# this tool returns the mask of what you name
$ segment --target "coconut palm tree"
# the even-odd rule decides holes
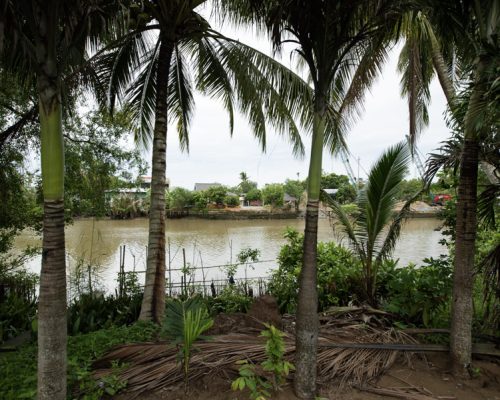
[[[277,1],[251,0],[227,1],[219,0],[225,10],[232,13],[236,22],[256,23],[269,32],[278,51],[286,44],[291,44],[307,71],[314,90],[312,132],[312,144],[308,178],[306,219],[303,264],[300,277],[297,317],[295,393],[302,398],[314,398],[315,390],[317,338],[318,332],[316,274],[316,259],[318,215],[323,144],[329,143],[331,149],[336,150],[341,142],[340,132],[344,131],[347,118],[362,98],[364,90],[372,81],[386,55],[384,44],[395,20],[398,1],[361,1],[291,0]],[[337,124],[334,129],[326,129],[325,120],[329,114],[333,114]]]
[[[363,267],[363,281],[366,298],[372,306],[377,307],[376,290],[376,284],[377,272],[382,262],[390,257],[400,233],[402,224],[409,213],[411,203],[418,198],[421,192],[416,193],[402,208],[398,213],[394,214],[394,208],[398,200],[396,196],[407,172],[410,159],[410,152],[407,144],[399,143],[385,151],[375,164],[369,173],[367,183],[359,193],[356,202],[359,214],[353,219],[347,215],[339,203],[327,195],[325,199],[330,206],[338,222],[335,228],[347,237],[355,253],[359,258]]]
[[[62,118],[67,93],[62,83],[64,75],[71,75],[83,65],[87,43],[96,43],[97,34],[104,31],[109,15],[113,15],[110,9],[113,5],[109,2],[64,1],[48,0],[17,1],[1,0],[0,8],[0,69],[15,76],[20,85],[36,86],[39,99],[38,117],[40,122],[41,164],[44,209],[42,255],[42,263],[38,312],[38,399],[66,399],[66,284],[63,193],[64,189],[64,160]]]
[[[140,319],[159,321],[163,318],[165,303],[165,191],[167,127],[169,120],[176,123],[181,146],[187,150],[189,143],[189,126],[194,110],[193,90],[197,89],[212,98],[221,100],[229,115],[229,126],[232,134],[234,122],[234,109],[238,108],[249,120],[254,134],[265,148],[266,122],[270,122],[280,133],[286,132],[296,154],[300,154],[304,149],[294,120],[302,106],[311,103],[312,93],[310,87],[297,75],[286,69],[275,60],[235,40],[230,39],[213,30],[208,22],[198,11],[204,0],[161,0],[156,2],[142,1],[132,5],[128,20],[107,53],[96,62],[102,80],[108,82],[110,106],[113,106],[115,97],[120,94],[135,117],[137,124],[137,138],[147,144],[152,139],[152,175],[147,267],[145,289]],[[135,28],[128,32],[131,25]],[[307,116],[300,115],[306,121]]]
[[[455,249],[451,337],[451,352],[454,374],[468,377],[471,360],[472,339],[471,334],[473,307],[472,306],[473,273],[477,215],[477,177],[479,161],[479,144],[490,132],[491,122],[487,115],[492,101],[498,105],[498,98],[493,95],[491,91],[498,76],[498,69],[500,49],[499,35],[500,3],[496,0],[465,0],[457,1],[453,0],[439,1],[422,0],[416,3],[421,17],[420,22],[433,54],[432,60],[453,116],[459,123],[464,138],[461,152],[457,204],[456,239]],[[465,84],[470,85],[470,95],[465,113],[462,118],[457,111],[456,94],[444,62],[438,62],[440,47],[445,48],[451,44],[457,57],[464,67]],[[412,100],[418,91],[409,89],[410,115],[418,109],[417,102]],[[408,76],[422,78],[423,74],[418,74],[418,68],[412,67]],[[424,88],[430,82],[427,78],[412,86]],[[418,60],[417,49],[410,58]],[[410,83],[416,79],[408,79]]]

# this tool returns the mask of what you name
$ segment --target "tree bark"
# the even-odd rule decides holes
[[[38,390],[37,397],[41,400],[66,400],[67,357],[66,280],[64,224],[64,154],[60,87],[56,53],[57,32],[59,27],[57,10],[50,3],[36,4],[37,24],[36,52],[37,60],[37,78],[39,101],[39,111],[41,138],[41,166],[44,206],[42,257],[42,265],[40,277],[40,289],[38,311]]]
[[[146,276],[144,296],[139,319],[151,321],[159,323],[163,318],[165,307],[165,213],[166,165],[166,149],[168,114],[167,98],[168,94],[168,83],[171,59],[173,51],[173,44],[162,38],[159,53],[156,87],[157,85],[155,121],[152,154],[152,172],[149,223],[148,252]]]
[[[295,362],[296,370],[294,382],[294,389],[297,396],[302,399],[314,399],[316,394],[317,356],[318,328],[319,324],[317,312],[318,308],[317,281],[317,242],[320,184],[321,177],[322,157],[325,124],[324,123],[324,114],[326,109],[325,98],[320,96],[315,102],[315,112],[312,143],[308,180],[307,204],[305,222],[302,269],[299,278],[298,302],[296,320],[296,347]]]
[[[454,266],[453,285],[452,319],[450,341],[450,345],[453,368],[455,376],[468,377],[471,360],[472,340],[471,334],[473,311],[472,296],[474,277],[474,260],[476,231],[477,183],[478,151],[478,142],[473,140],[465,140],[461,163],[456,212],[456,246]]]
[[[66,400],[66,379],[67,357],[66,344],[67,340],[66,299],[65,239],[64,234],[64,204],[62,200],[44,200],[42,267],[40,277],[40,290],[38,310],[38,400]]]
[[[476,121],[476,113],[484,91],[482,79],[483,72],[486,66],[486,60],[481,57],[478,62],[475,73],[475,80],[464,121],[464,146],[462,150],[456,212],[456,235],[453,286],[452,316],[450,338],[450,345],[453,374],[460,377],[468,377],[471,361],[472,339],[472,319],[473,315],[472,294],[474,282],[474,266],[475,244],[477,225],[477,178],[478,172],[479,134]]]

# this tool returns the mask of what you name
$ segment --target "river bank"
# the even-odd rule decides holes
[[[180,211],[167,211],[166,217],[170,219],[178,219],[182,218],[218,220],[270,220],[299,219],[303,219],[306,211],[302,208],[298,211],[294,211],[287,209],[270,209],[266,207],[249,206],[247,207],[236,207],[216,208],[203,211],[182,210]],[[417,201],[412,204],[407,218],[436,218],[442,209],[442,206],[431,206],[426,203],[421,201]],[[329,218],[329,208],[321,206],[319,218]],[[398,212],[404,206],[404,202],[399,202],[395,207],[394,212]]]

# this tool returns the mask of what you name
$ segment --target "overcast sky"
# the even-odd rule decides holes
[[[292,154],[292,150],[286,139],[274,133],[272,128],[268,128],[267,151],[263,153],[249,126],[241,115],[235,118],[234,136],[230,139],[227,113],[217,102],[200,95],[195,95],[196,107],[190,131],[190,149],[189,154],[181,152],[174,125],[169,127],[167,151],[167,175],[170,179],[171,187],[178,186],[193,189],[195,182],[218,182],[230,186],[239,184],[239,173],[243,171],[261,187],[266,183],[283,182],[287,179],[306,178],[309,162],[310,136],[304,136],[303,140],[306,146],[306,156],[302,159],[295,158]],[[380,77],[366,96],[365,111],[357,123],[353,126],[348,135],[348,146],[354,158],[350,160],[354,174],[358,173],[357,156],[360,160],[360,177],[366,177],[365,173],[387,147],[403,139],[408,130],[408,114],[406,101],[400,98],[399,79],[396,69],[397,58],[399,47],[392,51]],[[444,122],[445,99],[437,80],[431,86],[432,103],[429,110],[430,123],[419,139],[418,146],[421,152],[425,154],[435,149],[449,134]],[[271,47],[264,38],[259,38],[249,32],[231,29],[226,26],[218,27],[222,32],[270,54]],[[323,171],[345,174],[346,170],[341,162],[325,152],[323,158]],[[416,167],[412,165],[410,176],[418,177]],[[283,60],[290,60],[285,55]]]

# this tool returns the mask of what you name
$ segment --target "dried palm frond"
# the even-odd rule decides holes
[[[340,330],[330,331],[331,333],[322,332],[318,345],[318,376],[323,381],[340,379],[340,384],[351,383],[362,383],[378,376],[391,367],[396,360],[399,352],[394,350],[379,348],[353,348],[333,347],[328,344],[350,343],[369,344],[380,344],[397,343],[401,344],[416,343],[415,339],[404,333],[393,329],[385,330],[377,329],[365,324],[358,324],[345,327]],[[409,364],[411,360],[408,353],[404,353],[406,360]]]
[[[350,326],[344,326],[334,330],[323,327],[319,340],[318,363],[318,376],[321,382],[326,383],[338,379],[342,383],[352,382],[362,383],[377,376],[393,364],[399,352],[397,350],[340,348],[330,346],[339,343],[415,343],[414,339],[399,331],[374,328],[364,323]],[[138,396],[145,391],[156,390],[177,385],[183,381],[183,373],[178,362],[178,350],[167,342],[157,342],[153,343],[130,344],[117,347],[102,358],[94,363],[95,377],[98,379],[111,373],[111,362],[116,360],[129,364],[119,375],[120,379],[127,381],[128,392]],[[237,360],[247,359],[257,365],[266,359],[263,339],[255,334],[228,334],[214,337],[211,341],[197,343],[190,364],[189,380],[194,381],[208,375],[236,376],[238,372]],[[295,347],[295,338],[288,334],[284,337],[285,345],[284,358],[293,362]]]

